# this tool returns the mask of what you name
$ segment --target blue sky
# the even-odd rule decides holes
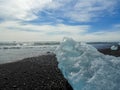
[[[79,41],[120,41],[120,6],[119,8],[120,0],[0,0],[0,41],[58,41],[62,40],[63,37],[71,37]]]

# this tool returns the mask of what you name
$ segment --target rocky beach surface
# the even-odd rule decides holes
[[[0,90],[72,90],[71,86],[68,83],[64,78],[62,74],[58,68],[57,66],[58,64],[56,59],[55,54],[45,54],[47,55],[42,55],[37,57],[27,58],[20,61],[15,62],[11,63],[1,64],[0,67]]]

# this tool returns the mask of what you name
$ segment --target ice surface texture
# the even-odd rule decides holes
[[[116,57],[107,55],[105,55],[97,51],[97,49],[96,49],[90,45],[88,45],[84,43],[78,43],[72,39],[68,38],[64,38],[60,45],[56,50],[55,52],[56,52],[57,59],[59,63],[58,66],[59,68],[62,72],[64,76],[68,81],[70,83],[74,90],[120,90],[120,57]]]

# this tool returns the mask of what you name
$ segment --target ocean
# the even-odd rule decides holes
[[[41,55],[51,52],[55,53],[54,52],[55,50],[59,44],[59,42],[0,42],[0,64],[12,62],[16,61],[29,57],[37,56]],[[91,42],[87,43],[90,44],[94,46],[94,47],[98,49],[109,48],[113,45],[117,45],[119,43],[115,42]]]

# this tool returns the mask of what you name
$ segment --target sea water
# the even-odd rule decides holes
[[[57,46],[59,46],[59,42],[0,42],[0,64],[5,63],[12,62],[23,59],[29,57],[37,56],[45,54],[48,52],[53,52],[53,54]],[[98,42],[96,43],[94,42],[90,43],[92,42],[88,43],[92,45],[98,49],[105,48],[110,48],[111,46],[117,44],[115,43],[107,43],[103,42],[105,43]]]
[[[14,42],[16,43],[11,42],[7,43],[9,42],[3,43],[4,42],[0,43],[0,64],[5,63],[13,62],[16,61],[29,57],[37,56],[45,54],[48,52],[54,52],[57,46],[55,43],[52,43],[52,45],[48,43],[44,44],[46,43],[40,43],[36,45],[36,43],[30,44],[30,42],[24,43],[18,43]]]

